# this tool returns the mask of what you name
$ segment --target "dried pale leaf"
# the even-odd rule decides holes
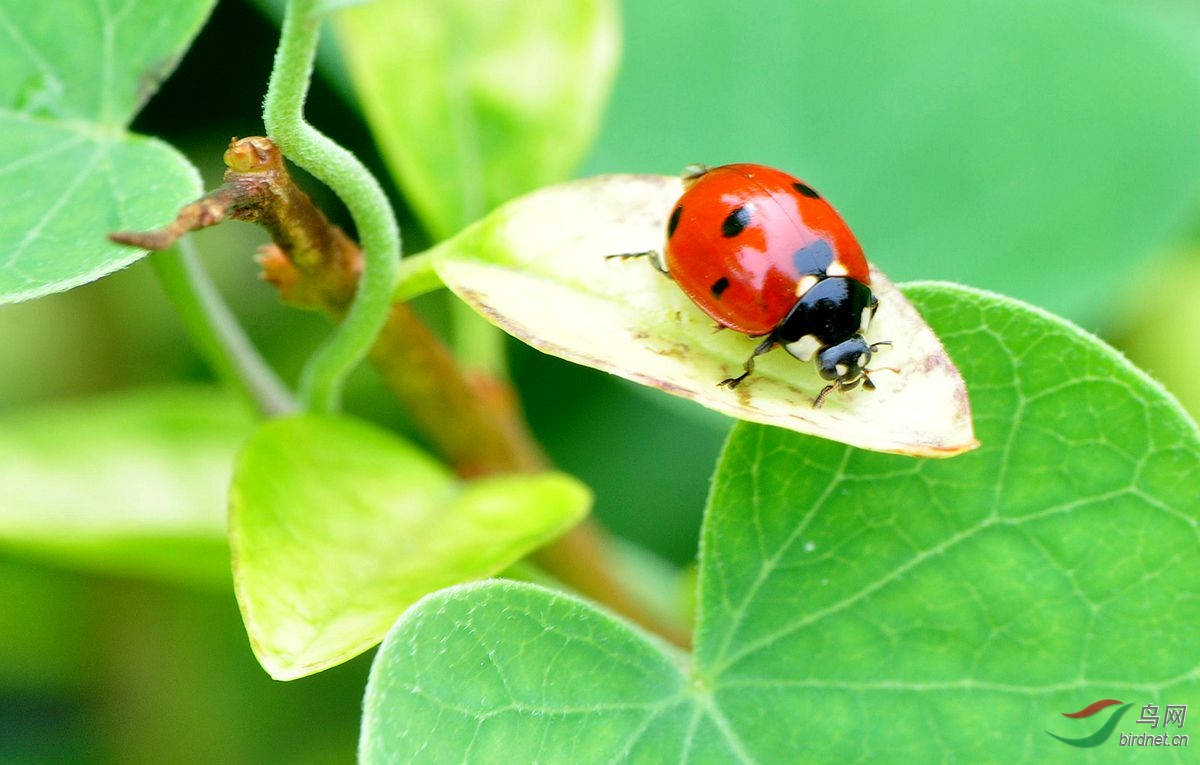
[[[713,322],[662,274],[640,260],[605,259],[607,255],[661,249],[667,214],[682,191],[679,180],[664,176],[611,175],[550,187],[520,198],[438,247],[434,255],[438,274],[453,291],[501,328],[542,351],[679,395],[734,417],[816,435],[870,450],[936,457],[951,456],[976,447],[965,383],[936,336],[899,290],[879,271],[873,270],[873,288],[881,303],[867,339],[895,343],[876,357],[875,391],[857,391],[831,396],[821,410],[811,404],[823,385],[813,364],[801,364],[780,350],[760,358],[754,375],[733,391],[717,386],[718,382],[737,373],[757,342],[731,331],[714,332]]]

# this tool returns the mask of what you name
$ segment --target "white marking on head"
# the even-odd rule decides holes
[[[839,378],[843,378],[847,376],[850,368],[846,365],[840,363],[835,365],[835,370]]]
[[[791,355],[801,361],[808,362],[821,349],[821,342],[814,336],[810,334],[802,337],[796,341],[785,345],[786,351]]]
[[[818,283],[819,279],[817,276],[809,274],[801,277],[797,282],[794,293],[797,298],[803,297],[810,289]]]

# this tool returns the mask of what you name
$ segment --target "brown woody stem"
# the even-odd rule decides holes
[[[362,268],[362,250],[338,227],[332,224],[292,180],[278,150],[268,138],[254,137],[233,141],[224,158],[228,167],[222,187],[182,209],[175,222],[160,231],[141,234],[123,232],[110,236],[115,241],[151,249],[167,247],[183,233],[231,218],[258,223],[269,231],[273,243],[259,250],[264,279],[278,287],[282,300],[298,307],[322,311],[336,322],[343,317],[354,296]],[[510,472],[534,472],[548,468],[547,459],[529,432],[515,392],[506,381],[485,375],[465,373],[447,347],[408,304],[395,302],[370,352],[371,361],[432,447],[463,477]],[[610,574],[613,568],[607,531],[589,519],[532,556],[533,560],[560,581],[679,645],[689,643],[686,632],[654,617]]]

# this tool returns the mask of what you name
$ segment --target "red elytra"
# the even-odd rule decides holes
[[[650,255],[696,305],[721,326],[754,337],[764,337],[743,365],[743,373],[718,383],[733,389],[754,372],[756,357],[781,346],[800,361],[815,360],[820,377],[829,382],[814,399],[814,407],[820,407],[832,391],[848,391],[860,386],[875,389],[867,366],[880,347],[892,345],[887,340],[871,344],[864,338],[879,303],[870,288],[870,269],[860,245],[840,215],[810,185],[782,171],[760,165],[745,163],[693,170],[684,174],[685,191],[669,213],[664,251],[610,256],[622,258]]]
[[[685,178],[686,189],[671,212],[664,258],[666,270],[695,304],[722,326],[755,337],[770,334],[781,324],[809,287],[825,277],[844,276],[870,286],[869,266],[858,241],[837,211],[807,184],[788,173],[762,165],[745,163],[711,168]]]

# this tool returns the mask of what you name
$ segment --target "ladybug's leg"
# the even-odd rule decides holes
[[[728,378],[718,383],[718,387],[724,387],[732,389],[737,387],[742,381],[752,373],[755,365],[755,358],[760,355],[767,353],[774,348],[777,342],[773,335],[770,335],[756,347],[751,355],[744,364],[744,372],[740,375],[734,378]]]
[[[813,409],[821,408],[829,394],[836,390],[840,393],[855,388],[861,383],[864,389],[874,391],[877,387],[868,375],[883,371],[888,371],[899,373],[898,369],[890,367],[863,369],[860,377],[851,381],[846,381],[840,378],[835,380],[823,388],[813,403]]]
[[[655,269],[669,276],[669,273],[663,261],[662,255],[659,251],[650,250],[648,251],[629,253],[622,253],[605,256],[606,260],[612,260],[616,259],[625,260],[637,258],[648,258]]]
[[[876,367],[868,370],[863,370],[863,376],[864,388],[871,390],[876,388],[875,384],[869,378],[868,373],[873,374],[882,371],[886,371],[899,374],[899,369],[892,367]]]
[[[706,165],[697,163],[693,163],[686,166],[680,175],[686,189],[692,185],[703,176],[707,174],[712,168]]]
[[[831,383],[824,387],[815,400],[813,404],[814,409],[821,408],[825,400],[830,393],[836,390],[840,393],[855,389],[861,382],[867,390],[874,390],[875,386],[870,380],[864,372],[860,377],[850,380],[840,378],[836,379]]]
[[[833,391],[840,388],[839,383],[836,381],[825,386],[818,395],[813,404],[813,408],[817,409],[821,408],[827,396]],[[875,387],[872,385],[868,387]]]

